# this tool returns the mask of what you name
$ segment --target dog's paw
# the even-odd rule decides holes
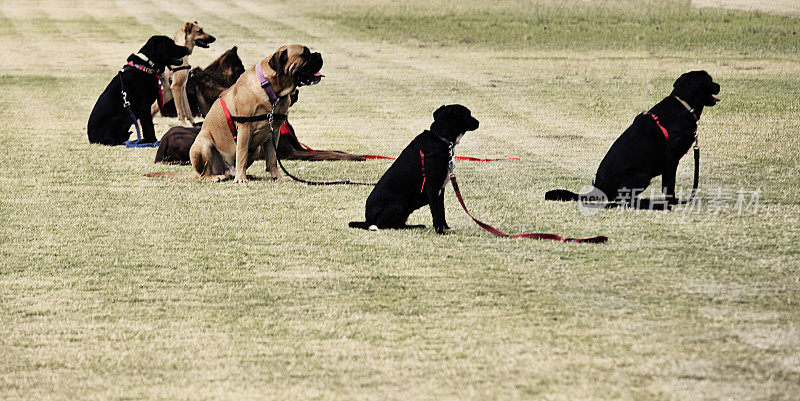
[[[245,176],[242,177],[238,176],[234,178],[234,183],[241,184],[245,184],[249,181],[247,177]]]
[[[438,227],[434,227],[436,233],[440,235],[447,235],[446,228],[449,228],[445,226],[442,226]]]
[[[375,225],[370,225],[368,228],[369,231],[379,231],[379,228]]]

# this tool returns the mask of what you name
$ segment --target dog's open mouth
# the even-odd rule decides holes
[[[203,39],[196,39],[195,41],[195,45],[202,48],[209,48],[209,45],[215,41],[215,37],[209,37],[211,38]]]
[[[319,72],[324,64],[321,55],[318,53],[311,53],[307,58],[305,65],[298,71],[294,74],[294,78],[296,86],[310,86],[319,83],[324,76]]]
[[[721,99],[714,95],[718,95],[720,91],[720,87],[718,84],[714,83],[714,87],[712,88],[712,92],[709,96],[710,104],[712,106],[721,101]]]

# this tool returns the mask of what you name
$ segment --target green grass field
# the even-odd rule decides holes
[[[371,0],[125,2],[127,1],[0,1],[0,192],[0,400],[477,399],[790,400],[800,395],[800,180],[799,172],[800,16],[693,7],[686,1],[472,0],[439,2]],[[482,127],[463,138],[457,154],[486,157],[518,157],[522,160],[458,164],[456,171],[468,205],[477,217],[508,232],[550,232],[572,236],[609,235],[608,244],[590,245],[498,238],[478,228],[460,209],[449,187],[445,198],[451,234],[439,237],[431,230],[366,232],[347,228],[347,221],[363,218],[367,187],[310,187],[294,182],[252,181],[246,185],[144,177],[152,171],[190,172],[190,167],[153,165],[154,152],[88,145],[85,126],[94,101],[128,56],[153,34],[172,34],[185,20],[196,20],[219,40],[209,49],[196,49],[190,63],[204,66],[234,44],[248,67],[288,42],[305,44],[324,55],[323,83],[303,90],[289,116],[301,140],[314,148],[394,155],[432,122],[431,112],[444,103],[470,106]],[[607,211],[585,218],[574,205],[543,201],[546,189],[579,187],[589,181],[605,151],[634,117],[666,96],[680,73],[705,68],[722,86],[722,104],[705,110],[701,123],[701,210],[681,208],[669,213]],[[305,178],[376,181],[391,162],[378,160],[363,162],[286,162],[289,170]],[[761,191],[757,211],[737,212],[738,191]],[[684,191],[691,185],[691,156],[678,169]],[[412,215],[410,224],[431,224],[425,208]],[[156,131],[159,136],[178,120],[158,117]],[[250,168],[249,173],[266,178],[263,161]]]

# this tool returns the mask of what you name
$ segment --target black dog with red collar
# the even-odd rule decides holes
[[[719,94],[720,87],[706,71],[692,71],[682,75],[675,81],[672,93],[645,113],[638,115],[633,122],[613,144],[599,165],[593,185],[603,193],[609,201],[641,209],[663,210],[681,202],[675,197],[676,174],[679,161],[689,150],[696,139],[697,123],[705,106],[713,106],[720,100],[715,95]],[[651,179],[662,175],[663,191],[666,197],[666,202],[654,202],[637,196],[650,185]],[[581,196],[568,190],[552,190],[545,194],[545,200],[577,201]]]
[[[425,227],[420,225],[410,226],[405,223],[412,212],[426,205],[430,207],[434,229],[439,234],[444,234],[448,226],[445,219],[444,198],[444,187],[451,172],[454,147],[466,131],[472,131],[478,129],[479,121],[472,117],[469,109],[461,105],[450,105],[441,107],[434,112],[434,121],[430,128],[419,135],[404,149],[378,182],[366,201],[365,221],[348,223],[350,227],[373,230],[387,228],[396,229]]]
[[[141,122],[143,142],[156,142],[150,107],[159,97],[160,81],[157,74],[169,65],[180,65],[188,50],[185,46],[177,46],[171,38],[164,36],[152,36],[137,54],[132,54],[126,61],[132,64],[122,73],[115,75],[98,99],[91,112],[87,126],[87,130],[89,142],[107,145],[120,145],[129,139],[131,126],[136,119]],[[123,99],[123,87],[125,92],[125,99]],[[130,112],[135,116],[132,120]],[[130,111],[126,107],[126,100]],[[136,65],[147,67],[140,68]]]

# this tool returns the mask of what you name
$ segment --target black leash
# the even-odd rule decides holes
[[[267,116],[271,133],[271,138],[275,152],[275,156],[279,166],[283,172],[285,174],[294,180],[309,185],[319,186],[328,185],[343,185],[366,186],[375,186],[375,183],[370,183],[354,182],[349,180],[329,181],[311,181],[299,178],[289,173],[282,163],[278,151],[277,144],[279,132],[276,134],[272,127],[273,115],[276,116],[282,117],[286,120],[286,115],[270,112]],[[277,100],[273,106],[273,111],[277,104]],[[238,119],[244,117],[234,117]],[[255,121],[263,121],[261,120],[252,120]],[[255,116],[259,118],[263,116]],[[239,121],[245,122],[241,120],[235,120]],[[265,151],[265,157],[266,155],[266,149]]]
[[[694,162],[694,169],[693,186],[692,191],[688,199],[680,201],[678,201],[677,205],[683,205],[691,202],[694,198],[698,191],[699,179],[700,153],[698,140],[696,138],[693,146]]]
[[[142,138],[141,129],[138,120],[135,115],[127,98],[127,94],[125,90],[122,74],[126,69],[134,68],[126,65],[118,71],[118,77],[120,81],[121,93],[123,102],[123,106],[128,113],[131,121],[134,124],[137,136],[137,141],[140,141]]]
[[[235,122],[245,123],[263,121],[269,121],[271,122],[276,119],[286,121],[288,118],[288,116],[284,114],[274,113],[269,113],[265,114],[250,116],[231,116],[231,120]]]
[[[695,131],[695,139],[693,147],[694,159],[694,174],[692,191],[688,199],[683,201],[678,201],[678,205],[686,204],[692,201],[698,191],[699,179],[699,166],[700,162],[699,143],[696,130]],[[677,96],[673,95],[673,96],[691,115],[694,119],[695,123],[699,121],[699,118],[692,107],[684,100]]]
[[[377,183],[370,183],[354,182],[349,180],[333,181],[329,181],[325,182],[321,181],[311,181],[302,179],[295,176],[290,173],[286,170],[277,154],[277,148],[276,150],[276,158],[280,167],[285,174],[294,180],[308,185],[320,186],[327,185],[343,185],[366,186],[375,186]]]

